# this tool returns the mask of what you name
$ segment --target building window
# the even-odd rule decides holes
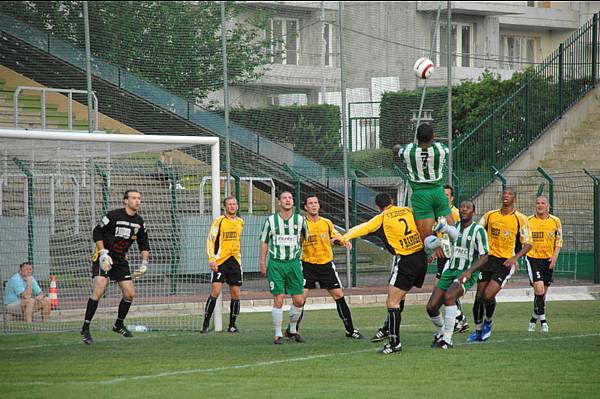
[[[471,67],[471,59],[470,57],[473,46],[474,28],[472,24],[452,23],[451,40],[452,65],[462,67]],[[437,45],[438,53],[437,65],[442,66],[447,66],[447,44],[448,32],[447,25],[440,25]]]
[[[333,50],[332,52],[333,44],[333,32],[332,25],[326,22],[323,26],[323,50],[324,62],[323,60],[325,66],[333,66]]]
[[[282,18],[273,18],[271,21],[271,27],[270,31],[267,31],[267,38],[271,43],[272,57],[271,62],[277,64],[297,65],[299,61],[299,21],[296,19]]]
[[[502,67],[506,69],[523,69],[535,63],[535,38],[509,35],[500,35],[500,57],[502,61]]]

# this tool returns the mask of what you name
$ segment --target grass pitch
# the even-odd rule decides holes
[[[384,345],[346,339],[335,310],[307,311],[301,328],[307,343],[287,343],[281,346],[273,346],[270,314],[242,314],[239,319],[240,334],[166,332],[138,333],[130,340],[107,331],[92,331],[96,343],[90,347],[82,345],[78,332],[0,336],[0,398],[102,398],[106,397],[167,398],[331,398],[336,397],[353,398],[482,398],[555,398],[596,398],[600,389],[600,302],[552,302],[548,304],[550,334],[528,333],[527,328],[531,307],[529,303],[500,303],[497,307],[491,341],[485,343],[465,344],[468,333],[455,335],[455,348],[447,351],[430,349],[433,328],[422,305],[407,306],[403,314],[401,337],[404,349],[402,353],[384,356],[376,352]],[[369,338],[385,318],[385,308],[353,308],[354,323]],[[471,314],[470,305],[466,304],[467,314]]]

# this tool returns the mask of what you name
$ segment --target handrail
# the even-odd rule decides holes
[[[68,100],[67,104],[68,110],[68,130],[73,130],[73,109],[72,105],[73,101],[72,94],[87,94],[88,90],[68,89],[52,88],[28,86],[18,86],[15,90],[13,99],[14,103],[14,114],[15,128],[19,128],[19,96],[21,92],[25,90],[34,91],[38,91],[42,93],[41,103],[41,107],[42,130],[45,130],[47,126],[46,117],[46,92],[64,93],[68,94]],[[99,128],[99,122],[98,99],[95,93],[92,91],[91,95],[94,103],[92,107],[92,111],[94,115],[94,128],[97,132]]]

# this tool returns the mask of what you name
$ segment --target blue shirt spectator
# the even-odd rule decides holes
[[[7,305],[13,303],[19,302],[22,298],[22,293],[26,290],[27,286],[27,282],[19,272],[17,272],[8,280],[5,288],[4,297],[4,303]],[[31,276],[32,281],[31,283],[32,293],[32,297],[39,295],[42,291],[40,287],[35,278]]]

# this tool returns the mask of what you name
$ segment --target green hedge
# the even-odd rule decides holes
[[[340,111],[338,106],[330,105],[308,105],[304,106],[280,106],[252,109],[230,109],[230,117],[232,121],[254,132],[260,136],[291,147],[291,149],[324,165],[336,168],[340,166],[343,157],[340,142]]]

